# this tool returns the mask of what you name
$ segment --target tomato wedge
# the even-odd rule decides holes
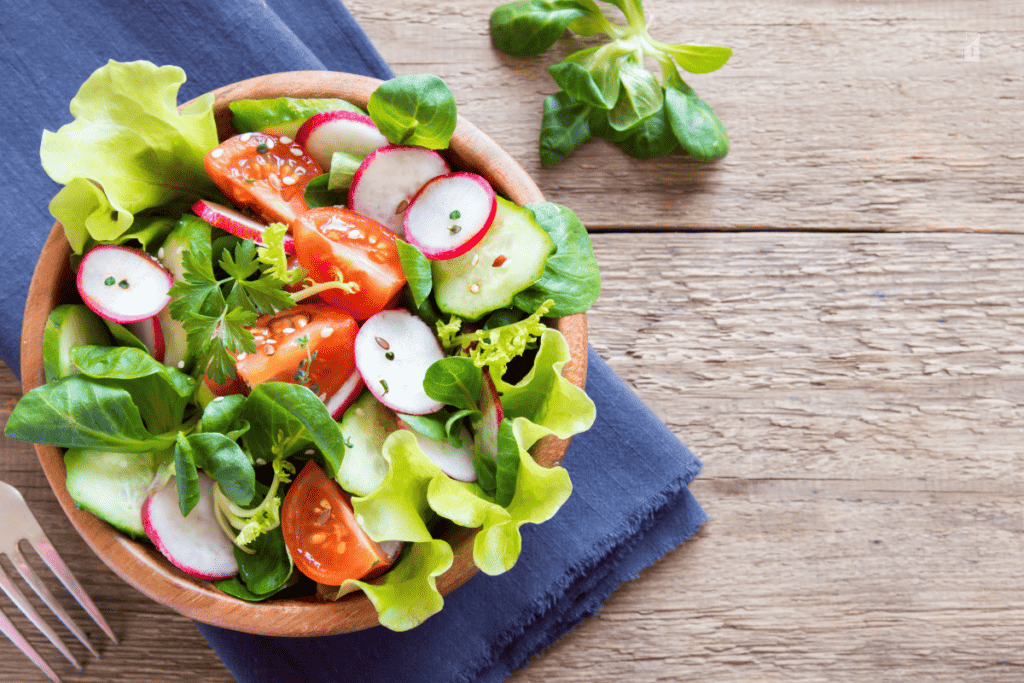
[[[308,271],[308,277],[316,282],[342,281],[355,284],[357,291],[348,293],[340,289],[327,289],[319,294],[330,305],[347,311],[358,320],[364,320],[381,311],[395,298],[406,282],[395,242],[396,235],[382,224],[348,209],[340,207],[320,207],[304,212],[292,225],[296,254],[302,267]]]
[[[239,354],[235,370],[248,387],[271,381],[285,382],[306,385],[325,403],[346,383],[355,371],[354,342],[359,326],[350,314],[324,305],[302,304],[280,313],[262,316],[251,330],[256,340],[257,352],[252,354]]]
[[[297,215],[309,208],[304,199],[304,191],[310,180],[323,172],[317,162],[289,138],[264,133],[252,132],[232,137],[210,151],[204,158],[205,169],[214,183],[236,206],[250,210],[269,222],[281,222],[290,225]]]
[[[386,553],[356,523],[349,497],[337,483],[329,478],[315,461],[309,460],[290,486],[282,504],[281,527],[286,545],[297,569],[305,575],[321,584],[337,586],[349,579],[360,579],[385,567],[390,561]]]

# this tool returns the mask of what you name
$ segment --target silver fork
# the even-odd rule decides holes
[[[47,606],[93,655],[100,657],[96,650],[26,561],[19,548],[19,541],[26,540],[65,587],[116,645],[117,638],[96,607],[62,560],[33,515],[21,494],[12,486],[0,481],[0,553],[6,554],[23,579]],[[82,667],[58,636],[43,619],[21,591],[0,568],[0,587],[22,612],[79,671]],[[10,620],[0,610],[0,631],[6,636],[55,683],[61,683],[56,674],[18,631]]]

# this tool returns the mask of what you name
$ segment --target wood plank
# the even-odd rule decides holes
[[[545,70],[574,50],[593,44],[594,39],[564,38],[542,56],[514,59],[491,45],[487,20],[498,0],[452,0],[405,2],[382,7],[376,0],[352,0],[346,4],[397,73],[435,72],[453,86],[461,112],[504,146],[531,173],[549,199],[572,207],[590,227],[741,229],[761,228],[786,229],[1024,231],[1018,216],[1024,197],[1024,181],[1018,169],[1024,156],[1024,132],[1018,124],[1024,57],[1024,14],[1016,3],[999,1],[841,2],[805,0],[765,3],[645,0],[654,36],[664,41],[721,44],[734,48],[732,60],[718,72],[685,78],[715,109],[731,134],[732,152],[714,164],[694,164],[679,153],[663,159],[642,162],[628,158],[603,141],[591,141],[565,161],[545,169],[540,166],[537,145],[543,99],[558,89]],[[975,35],[980,42],[979,61],[964,61],[963,45]]]
[[[1024,276],[1024,236],[975,234],[666,233],[656,249],[628,234],[598,234],[593,237],[606,288],[590,316],[591,343],[706,464],[692,490],[713,519],[699,534],[617,592],[598,617],[581,626],[511,680],[568,682],[621,680],[828,681],[852,679],[1004,682],[1020,680],[1024,642],[1024,473],[1020,435],[1024,414],[1024,318],[1020,313]],[[27,446],[4,438],[0,445],[0,478],[17,484],[124,640],[95,661],[77,646],[87,668],[75,677],[40,636],[32,640],[70,681],[232,680],[190,622],[151,603],[103,567],[62,517]],[[0,642],[0,682],[42,679],[8,642]],[[5,370],[0,420],[5,420],[20,391]],[[0,610],[17,617],[4,597]]]

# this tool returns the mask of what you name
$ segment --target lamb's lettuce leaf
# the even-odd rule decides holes
[[[547,258],[541,278],[527,289],[517,294],[512,303],[523,311],[532,312],[549,299],[555,302],[547,314],[553,318],[587,311],[600,295],[601,283],[597,261],[586,228],[570,208],[551,202],[526,204],[537,224],[549,234],[555,246],[555,252]]]
[[[30,442],[67,448],[78,447],[110,451],[133,452],[147,452],[164,450],[174,445],[175,434],[154,435],[146,429],[139,410],[128,391],[81,375],[77,374],[39,386],[28,392],[19,400],[7,421],[4,433],[8,437]]]
[[[110,242],[130,229],[136,213],[177,200],[184,202],[194,200],[204,191],[215,191],[203,168],[203,156],[219,143],[212,110],[213,94],[204,95],[178,112],[177,94],[186,74],[177,66],[158,66],[146,61],[121,63],[111,60],[88,78],[69,105],[75,120],[55,132],[43,131],[40,153],[43,168],[54,181],[66,185],[50,205],[55,217],[69,225],[69,241],[76,250],[83,248],[87,237]]]
[[[307,387],[291,383],[267,382],[256,386],[251,392],[240,413],[240,418],[250,425],[242,441],[254,459],[271,462],[311,451],[328,476],[335,478],[344,453],[344,438],[339,424],[333,420],[325,405]]]

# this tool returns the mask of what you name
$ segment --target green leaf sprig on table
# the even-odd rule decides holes
[[[498,6],[489,17],[492,40],[499,49],[514,56],[534,56],[550,48],[567,30],[582,36],[606,33],[612,41],[578,51],[548,69],[561,90],[545,99],[540,138],[540,158],[544,167],[559,162],[592,137],[607,139],[635,158],[646,159],[664,156],[681,146],[692,158],[705,162],[725,157],[730,147],[728,134],[713,109],[680,77],[679,68],[692,73],[709,73],[723,66],[733,53],[728,47],[662,43],[649,35],[641,0],[605,0],[622,11],[628,24],[624,25],[610,21],[594,0],[517,0]],[[647,56],[659,63],[660,77],[644,67]]]

